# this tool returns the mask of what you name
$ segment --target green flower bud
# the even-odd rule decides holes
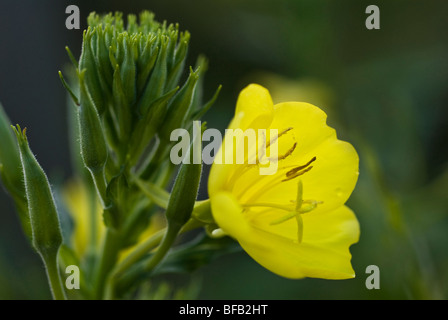
[[[37,252],[44,258],[57,253],[62,242],[62,237],[58,215],[49,183],[47,177],[29,147],[26,135],[26,128],[22,131],[19,125],[12,127],[17,137],[23,171],[24,180],[30,220],[33,238],[33,245]]]
[[[28,209],[32,234],[32,245],[39,254],[44,262],[49,283],[52,294],[55,299],[66,299],[59,272],[58,261],[58,253],[63,241],[58,214],[50,186],[46,175],[34,156],[29,147],[26,135],[26,128],[22,131],[18,124],[16,127],[12,126],[17,138],[23,171]]]
[[[189,161],[189,163],[183,163],[180,168],[172,189],[166,212],[167,221],[169,226],[172,225],[174,229],[181,228],[191,217],[197,196],[202,170],[202,163],[194,164],[194,161]],[[201,134],[199,134],[195,137],[193,137],[193,141],[190,147],[188,156],[192,159],[200,157],[201,151],[200,146]],[[196,128],[195,128],[194,132],[201,132],[201,129],[197,123],[195,123]]]
[[[98,113],[94,107],[92,99],[86,89],[86,85],[84,82],[84,72],[79,75],[81,81],[80,86],[80,105],[78,119],[79,119],[80,137],[80,146],[82,158],[85,166],[91,173],[99,196],[102,201],[104,207],[107,207],[106,194],[106,184],[104,170],[108,157],[108,151],[101,122]]]
[[[11,130],[11,124],[0,103],[0,139],[1,143],[0,148],[0,177],[5,187],[13,199],[22,225],[23,230],[28,239],[31,241],[32,235],[27,202],[25,191],[25,186],[23,182],[23,172],[20,157],[20,153],[12,131]]]

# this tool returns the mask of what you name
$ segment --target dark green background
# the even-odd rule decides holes
[[[12,121],[27,127],[32,149],[55,185],[71,176],[66,117],[66,96],[57,74],[69,61],[64,49],[67,44],[78,57],[88,12],[94,10],[100,13],[118,10],[136,14],[145,8],[154,11],[158,20],[177,22],[192,33],[190,61],[193,65],[197,55],[203,53],[211,60],[205,86],[205,96],[211,96],[218,84],[224,85],[220,99],[206,117],[210,127],[224,129],[232,117],[238,92],[251,81],[267,85],[266,73],[280,75],[293,88],[308,83],[317,83],[325,88],[327,95],[317,98],[302,88],[297,97],[320,105],[329,115],[329,124],[337,129],[339,138],[352,142],[360,155],[360,176],[358,185],[348,203],[356,213],[361,225],[361,241],[352,247],[353,265],[358,277],[352,280],[340,281],[309,279],[295,281],[283,279],[264,270],[243,253],[229,255],[196,272],[203,285],[198,298],[210,299],[448,299],[448,154],[447,150],[448,82],[447,1],[384,1],[238,0],[80,1],[21,1],[3,0],[0,4],[0,99]],[[3,190],[0,194],[0,299],[45,299],[50,297],[43,267],[38,257],[31,251],[22,234],[10,200]],[[65,9],[68,4],[77,4],[81,12],[82,30],[67,30]],[[378,5],[381,12],[381,30],[365,29],[365,9],[370,4]],[[379,266],[381,273],[381,290],[367,290],[365,268],[371,264]],[[200,197],[206,198],[205,178]]]

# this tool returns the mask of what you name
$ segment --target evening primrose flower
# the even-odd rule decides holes
[[[306,277],[333,279],[353,278],[355,274],[351,265],[349,247],[359,240],[359,224],[353,212],[344,205],[354,189],[358,176],[358,156],[351,144],[337,139],[335,130],[327,126],[325,112],[310,104],[299,102],[287,102],[274,105],[268,90],[252,83],[239,94],[234,118],[229,125],[229,129],[267,129],[276,129],[277,134],[264,136],[257,144],[266,148],[264,153],[248,145],[246,159],[253,158],[255,151],[259,160],[254,164],[248,161],[243,164],[229,164],[229,161],[215,162],[211,168],[208,187],[213,217],[221,230],[238,241],[244,250],[261,265],[280,276],[296,279]],[[258,169],[266,160],[277,161],[276,173],[262,176]],[[215,158],[230,158],[222,146]],[[242,136],[236,143],[244,143]],[[221,146],[226,145],[226,136]]]

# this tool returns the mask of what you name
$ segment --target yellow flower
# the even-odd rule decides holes
[[[102,219],[102,211],[101,204],[96,199],[96,197],[89,197],[88,191],[79,179],[73,179],[67,183],[63,190],[63,198],[74,224],[74,229],[70,241],[76,254],[80,257],[84,255],[90,242],[99,243],[105,232],[105,228]],[[90,235],[89,232],[91,220],[90,215],[95,213],[96,227],[97,225],[96,239],[90,239]],[[94,200],[95,202],[94,208],[90,208],[90,201]]]
[[[326,113],[311,104],[296,102],[288,102],[274,105],[268,90],[252,83],[240,93],[234,117],[228,129],[269,129],[258,139],[257,146],[246,146],[245,164],[229,164],[235,150],[225,150],[226,139],[235,139],[227,134],[216,157],[224,164],[214,163],[211,168],[208,187],[213,217],[223,232],[236,239],[247,253],[261,265],[280,276],[296,279],[306,277],[333,279],[353,278],[355,274],[351,264],[350,246],[359,240],[359,224],[353,212],[344,205],[354,188],[358,177],[358,156],[351,144],[337,139],[335,130],[326,125]],[[266,160],[277,162],[276,173],[268,175],[260,175],[260,167],[266,166]],[[237,146],[247,140],[240,136],[236,142]],[[254,165],[248,162],[256,154],[258,159]],[[270,129],[276,129],[278,134],[268,135]]]

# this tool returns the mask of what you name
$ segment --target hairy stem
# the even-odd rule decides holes
[[[44,256],[43,254],[42,256],[45,266],[47,275],[52,295],[55,300],[66,300],[66,295],[62,284],[62,280],[59,271],[57,257],[57,252],[55,253],[49,253]]]

